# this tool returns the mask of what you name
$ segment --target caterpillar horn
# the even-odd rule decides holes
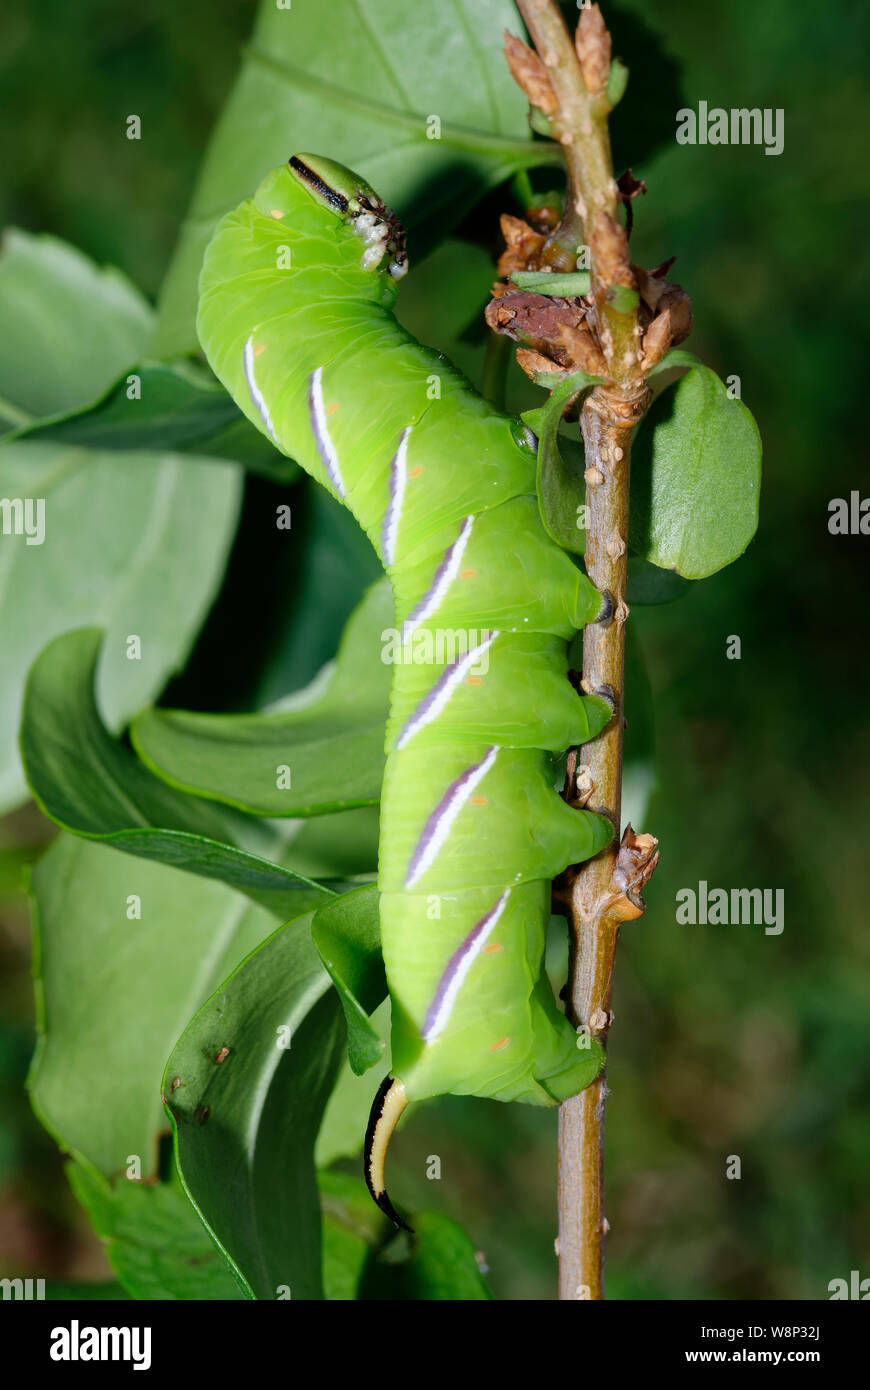
[[[377,1205],[397,1227],[413,1234],[413,1230],[395,1210],[386,1191],[384,1172],[386,1155],[390,1140],[400,1117],[407,1105],[404,1083],[388,1074],[381,1084],[375,1097],[370,1114],[364,1145],[364,1175],[369,1192]]]

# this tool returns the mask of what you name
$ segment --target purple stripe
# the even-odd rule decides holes
[[[474,781],[486,762],[497,750],[496,746],[491,746],[482,760],[467,769],[450,785],[427,820],[408,867],[406,878],[406,888],[410,887],[416,878],[418,870],[429,846],[438,831],[440,823],[449,810],[454,798],[459,795],[469,782]]]
[[[396,749],[401,749],[412,733],[416,731],[416,727],[425,725],[427,714],[438,702],[443,692],[465,665],[471,670],[481,656],[492,644],[499,633],[495,630],[482,642],[464,653],[446,666],[441,676],[431,690],[422,700],[405,723],[396,742]]]
[[[401,511],[400,501],[404,483],[403,471],[405,467],[405,458],[406,442],[411,432],[410,425],[402,431],[398,447],[390,465],[389,501],[383,520],[381,536],[381,547],[385,564],[392,565],[395,557],[395,534]]]
[[[495,921],[500,917],[510,891],[508,888],[496,903],[472,929],[451,957],[437,987],[435,995],[427,1012],[420,1035],[427,1042],[439,1022],[439,1016],[452,987],[469,956],[474,954]],[[442,1028],[446,1019],[440,1022]]]
[[[401,747],[409,732],[428,712],[439,697],[443,689],[450,681],[457,667],[466,660],[467,653],[461,657],[457,658],[447,666],[439,679],[405,723],[397,741],[397,747]]]
[[[463,550],[474,518],[472,515],[465,518],[459,536],[447,549],[442,560],[435,573],[432,584],[403,625],[404,641],[409,637],[408,628],[413,629],[425,614],[431,599],[437,592],[439,587],[450,568],[453,557],[458,548]]]

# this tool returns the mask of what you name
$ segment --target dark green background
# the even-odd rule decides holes
[[[604,6],[617,43],[641,14],[681,71],[686,104],[785,108],[785,153],[769,158],[760,147],[676,147],[673,91],[665,65],[634,56],[632,122],[619,127],[618,150],[650,187],[635,209],[634,259],[649,266],[676,254],[675,276],[693,295],[697,328],[689,346],[723,376],[737,373],[766,445],[760,531],[745,557],[668,608],[635,610],[632,623],[654,696],[658,787],[641,827],[659,836],[663,852],[642,920],[623,929],[614,1002],[607,1148],[610,1296],[629,1298],[826,1298],[830,1279],[870,1273],[870,933],[867,872],[866,553],[870,538],[829,535],[828,500],[870,487],[864,468],[867,407],[867,10],[858,4],[796,5],[788,0],[636,3]],[[131,7],[108,0],[8,0],[0,26],[3,125],[1,222],[57,233],[99,260],[120,264],[149,295],[157,293],[209,130],[226,94],[255,9],[251,0],[143,0]],[[393,1186],[406,1205],[442,1205],[464,1222],[486,1256],[497,1297],[548,1298],[554,1292],[555,1117],[517,1106],[449,1099],[422,1109],[396,1142]],[[21,1087],[33,1042],[26,915],[15,893],[16,850],[3,857],[5,924],[0,935],[0,1273],[102,1279],[108,1266],[64,1186],[58,1155],[31,1115]],[[281,591],[300,593],[286,562],[261,557],[256,530],[269,485],[253,482],[225,593],[174,701],[203,708],[229,643],[250,640],[244,602],[270,588],[268,676],[255,645],[231,665],[221,702],[244,706],[265,679],[270,697],[304,679],[328,653],[367,562],[343,558],[340,535],[317,558],[340,592],[320,631],[313,631],[309,607],[287,614]],[[785,933],[775,938],[752,926],[678,926],[674,894],[703,880],[714,886],[784,889]],[[22,813],[0,828],[4,846],[31,845],[48,833],[36,814]],[[630,746],[645,755],[641,681],[629,687]],[[130,110],[143,115],[149,137],[133,145],[120,135]],[[441,1155],[442,1182],[425,1181],[425,1158]],[[742,1158],[742,1180],[725,1180],[727,1155]],[[728,636],[741,637],[742,660],[725,659]],[[667,141],[648,157],[649,129],[662,130]]]

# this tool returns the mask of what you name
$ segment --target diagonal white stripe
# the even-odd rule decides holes
[[[413,715],[402,731],[396,745],[397,750],[403,748],[411,738],[422,728],[437,718],[446,706],[456,689],[468,673],[500,633],[493,630],[486,639],[468,652],[456,665],[434,697],[430,693],[418,708],[418,712]]]
[[[250,395],[271,438],[280,448],[280,443],[276,434],[268,407],[256,380],[254,365],[253,333],[246,342],[243,355],[244,369]]]
[[[347,495],[342,476],[337,454],[329,433],[322,388],[322,367],[318,367],[310,376],[310,396],[314,419],[316,441],[328,476],[335,490],[342,499]]]
[[[468,773],[461,780],[431,830],[430,835],[416,867],[406,880],[406,888],[410,889],[429,868],[448,838],[452,825],[478,785],[493,765],[499,750],[497,746],[492,746],[482,761]],[[424,833],[428,827],[428,821]]]
[[[440,573],[430,589],[403,625],[403,642],[407,642],[419,626],[436,612],[459,571],[463,555],[470,537],[474,519],[472,515],[465,518],[458,538],[447,551],[440,567]]]
[[[394,563],[399,524],[401,518],[407,475],[407,446],[412,427],[403,430],[397,451],[392,462],[391,475],[391,496],[384,519],[382,549],[384,564],[389,567]]]
[[[445,1027],[456,1001],[459,992],[467,976],[472,965],[479,955],[503,913],[511,889],[507,888],[491,912],[484,928],[460,958],[435,1015],[431,1022],[420,1035],[425,1042],[432,1042]]]

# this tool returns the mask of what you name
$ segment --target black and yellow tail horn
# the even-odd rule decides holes
[[[364,1173],[367,1186],[376,1204],[397,1227],[413,1233],[413,1229],[398,1215],[387,1194],[384,1175],[386,1155],[389,1143],[399,1119],[407,1104],[405,1088],[401,1081],[387,1074],[382,1082],[374,1099],[366,1132],[364,1148]]]

